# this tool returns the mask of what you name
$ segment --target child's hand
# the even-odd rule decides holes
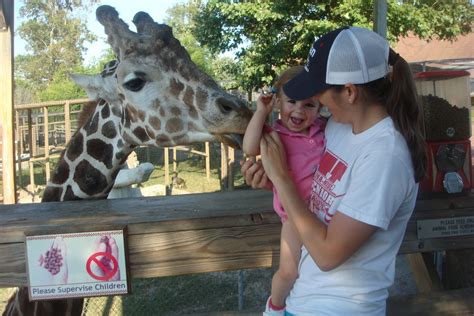
[[[258,97],[256,105],[257,106],[256,110],[264,112],[266,116],[267,115],[272,111],[276,96],[274,95],[276,94],[262,94]]]

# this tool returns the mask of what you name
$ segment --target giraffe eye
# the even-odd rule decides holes
[[[144,86],[146,83],[146,81],[140,78],[135,78],[133,79],[128,81],[123,84],[124,87],[129,90],[132,91],[136,92],[141,90]]]

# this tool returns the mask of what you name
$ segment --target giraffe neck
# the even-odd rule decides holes
[[[112,187],[119,170],[135,146],[128,143],[123,139],[121,125],[122,113],[120,105],[112,105],[100,99],[95,111],[86,124],[75,133],[62,155],[50,180],[43,195],[43,202],[52,201],[60,201],[84,199],[94,199],[106,198]]]

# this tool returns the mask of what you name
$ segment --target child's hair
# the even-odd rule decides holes
[[[394,51],[390,48],[389,57],[389,63],[393,68],[392,73],[385,77],[362,85],[364,88],[365,94],[369,101],[385,104],[388,113],[391,117],[397,130],[403,135],[406,141],[410,152],[415,175],[415,181],[418,182],[425,176],[427,160],[426,147],[424,137],[423,108],[417,93],[412,73],[407,62]]]
[[[293,66],[289,68],[288,68],[280,74],[275,83],[273,86],[276,90],[276,95],[280,96],[283,90],[282,88],[284,84],[293,78],[297,75],[302,71],[304,70],[304,66]]]

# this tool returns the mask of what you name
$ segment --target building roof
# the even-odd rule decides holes
[[[446,60],[456,60],[469,59],[474,60],[474,31],[466,35],[460,36],[455,41],[440,40],[434,39],[430,41],[420,39],[412,35],[402,38],[400,38],[394,49],[409,62],[441,61]]]
[[[406,37],[400,38],[393,48],[396,51],[411,64],[412,71],[416,72],[435,69],[446,69],[465,70],[470,73],[471,85],[471,90],[474,94],[474,32],[457,37],[454,41],[433,39],[429,41],[418,38],[412,34]]]

